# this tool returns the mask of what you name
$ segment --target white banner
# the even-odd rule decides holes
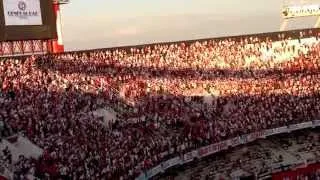
[[[193,161],[194,158],[197,157],[198,157],[198,151],[196,150],[189,152],[185,154],[184,154],[183,159],[184,160],[180,162],[184,163],[187,163]]]
[[[42,18],[41,11],[40,0],[3,0],[4,15],[5,19],[5,26],[22,25],[42,25]]]
[[[302,128],[302,124],[293,124],[288,126],[288,130],[291,132],[291,131],[295,131],[301,129]]]
[[[277,127],[279,128],[265,130],[265,134],[266,136],[270,136],[274,135],[288,132],[288,127],[286,126],[282,126],[284,127]]]
[[[173,158],[169,160],[162,163],[162,168],[165,170],[171,167],[176,165],[181,164],[181,158],[180,157],[176,157],[174,158]]]
[[[265,136],[265,132],[263,131],[258,131],[253,133],[252,133],[247,136],[247,142],[251,142],[256,140],[257,139],[266,137]]]
[[[229,139],[228,142],[228,146],[234,147],[240,145],[241,144],[240,139],[239,137],[234,137],[236,138]]]
[[[161,164],[153,168],[148,171],[147,172],[147,177],[152,177],[162,172],[163,172],[164,169],[163,169]],[[140,176],[142,180],[143,177],[144,176]]]
[[[315,127],[320,126],[320,120],[317,120],[313,121],[313,124]]]
[[[302,123],[301,122],[300,129],[304,129],[313,127],[313,123],[314,122],[311,121]]]

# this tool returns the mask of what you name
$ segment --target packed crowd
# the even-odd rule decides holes
[[[87,52],[76,52],[63,54],[0,60],[0,81],[1,93],[5,95],[0,102],[0,116],[15,131],[21,132],[36,144],[45,150],[44,154],[36,163],[33,175],[41,178],[50,177],[70,177],[74,179],[131,179],[165,159],[188,150],[222,140],[228,137],[259,130],[297,122],[319,119],[320,101],[320,80],[319,67],[320,45],[317,37],[307,42],[281,39],[277,42],[257,38],[235,41],[231,39],[218,41],[210,40],[188,44],[184,43],[162,44],[139,48],[106,50]],[[101,120],[92,115],[92,111],[109,106],[117,112],[118,120],[102,127]],[[134,117],[141,120],[133,122],[128,121]]]

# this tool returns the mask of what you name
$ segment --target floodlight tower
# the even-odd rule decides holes
[[[314,3],[313,0],[283,0],[283,6],[281,14],[282,18],[281,17],[282,22],[280,27],[280,31],[282,31],[286,30],[288,23],[293,20],[297,18],[311,17],[312,16],[317,17],[317,20],[313,27],[315,28],[319,27],[320,23],[320,3]]]
[[[57,33],[58,38],[53,40],[52,43],[52,49],[53,53],[60,53],[64,52],[63,36],[62,31],[62,20],[60,8],[60,5],[68,4],[69,2],[69,0],[53,0],[53,6],[56,19],[56,23]]]

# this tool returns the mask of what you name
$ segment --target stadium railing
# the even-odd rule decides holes
[[[315,128],[320,126],[320,120],[313,120],[315,121],[304,122],[302,123],[285,126],[272,129],[268,129],[240,136],[233,138],[217,143],[206,146],[200,148],[187,153],[181,156],[176,157],[163,162],[141,174],[135,180],[146,180],[151,178],[159,174],[164,173],[168,169],[175,166],[183,165],[190,162],[194,161],[196,159],[200,159],[221,151],[226,150],[232,147],[236,147],[236,146],[249,143],[254,141],[260,139],[279,134],[288,133],[299,130],[310,128]],[[292,164],[290,168],[294,168],[302,164]],[[280,170],[274,169],[274,174]]]

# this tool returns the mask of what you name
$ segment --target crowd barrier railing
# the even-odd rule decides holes
[[[253,141],[275,135],[279,134],[288,133],[298,130],[310,128],[315,128],[320,126],[320,120],[313,120],[315,121],[310,121],[281,127],[259,131],[253,133],[247,134],[233,138],[217,143],[202,147],[187,153],[182,156],[178,156],[163,162],[156,166],[140,174],[135,180],[147,180],[159,174],[164,172],[168,169],[175,166],[185,164],[190,162],[197,158],[202,158],[213,154],[242,144],[246,144]]]
[[[300,176],[302,175],[313,174],[317,172],[320,168],[320,163],[316,163],[312,164],[306,165],[303,167],[298,167],[292,170],[286,171],[275,173],[272,175],[272,179],[276,180],[291,179],[295,179]]]

